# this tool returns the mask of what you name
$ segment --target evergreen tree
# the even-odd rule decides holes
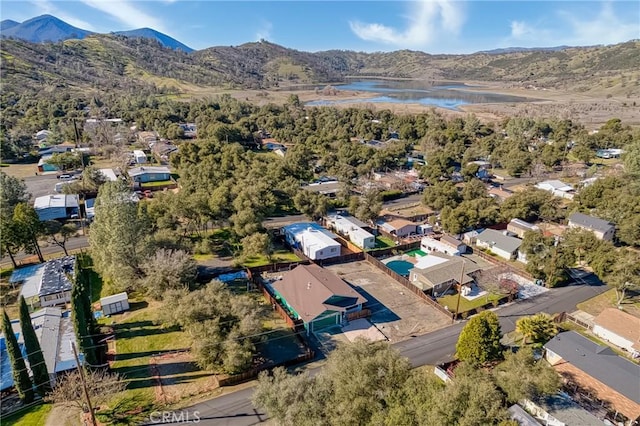
[[[471,364],[483,364],[487,362],[500,359],[502,356],[502,349],[500,341],[501,337],[501,329],[499,320],[496,314],[490,311],[484,311],[470,320],[461,331],[456,347],[456,351],[458,358]]]
[[[23,358],[16,338],[6,311],[3,311],[3,331],[5,336],[5,340],[12,370],[14,385],[22,402],[27,404],[33,401],[34,397],[33,387],[25,362]]]
[[[79,262],[76,262],[76,277],[71,294],[72,318],[77,340],[79,341],[80,351],[85,355],[85,361],[90,364],[97,364],[94,345],[91,337],[92,331],[92,321],[88,321],[88,315],[91,315],[90,302],[86,300],[87,296],[84,289],[83,276],[82,268],[80,267]]]
[[[21,296],[19,301],[20,305],[20,323],[28,359],[32,374],[34,384],[38,393],[44,396],[51,388],[49,375],[41,347],[32,324],[29,309],[23,296]]]

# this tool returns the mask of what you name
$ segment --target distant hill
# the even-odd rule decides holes
[[[31,19],[21,23],[10,20],[3,20],[0,29],[0,33],[2,37],[19,39],[35,43],[46,42],[57,42],[72,39],[82,39],[89,35],[94,34],[93,32],[81,29],[73,26],[51,15],[43,15]],[[146,38],[158,41],[163,46],[168,48],[181,50],[188,53],[194,51],[191,48],[165,34],[149,28],[141,28],[128,31],[121,31],[112,33],[128,37],[134,37]]]
[[[122,31],[114,32],[114,34],[121,35],[128,37],[139,37],[158,40],[162,46],[170,48],[176,50],[181,50],[188,53],[193,51],[193,49],[187,46],[171,37],[167,35],[152,29],[147,28],[134,29],[136,30]]]
[[[536,50],[507,53],[459,55],[431,55],[424,52],[406,50],[391,52],[366,53],[342,50],[335,50],[311,53],[288,48],[269,42],[248,43],[237,46],[218,46],[188,53],[182,48],[167,49],[157,37],[110,34],[92,34],[80,40],[69,39],[59,43],[39,44],[16,39],[4,40],[0,48],[2,57],[0,72],[4,92],[29,93],[36,91],[61,89],[111,91],[136,91],[143,87],[170,93],[199,93],[198,88],[209,87],[256,89],[283,88],[293,85],[316,87],[344,81],[348,78],[409,78],[419,80],[418,85],[443,81],[472,81],[501,82],[510,87],[520,87],[569,90],[586,94],[593,92],[632,96],[640,94],[640,86],[633,83],[640,80],[640,41],[631,41],[615,45],[557,50]]]
[[[546,47],[535,47],[531,48],[521,47],[515,47],[499,48],[490,50],[482,51],[476,53],[492,54],[503,54],[523,52],[542,51],[559,51],[571,48],[571,46],[562,45],[564,46]]]
[[[7,19],[0,22],[0,31],[8,30],[9,29],[20,24],[21,23],[11,20]]]
[[[4,37],[12,37],[36,43],[43,42],[55,42],[68,39],[81,39],[92,33],[92,32],[75,27],[51,15],[43,15],[28,20],[22,23],[15,25],[10,24],[9,28],[2,27],[1,34]],[[16,21],[9,21],[13,23]]]

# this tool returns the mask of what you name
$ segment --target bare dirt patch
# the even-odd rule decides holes
[[[351,285],[369,301],[364,306],[372,310],[371,322],[393,343],[408,339],[413,336],[427,333],[447,326],[450,322],[450,318],[421,300],[415,295],[398,284],[391,278],[364,261],[329,266],[327,268],[340,276]]]
[[[156,401],[164,403],[174,403],[179,401],[184,398],[189,397],[211,391],[218,387],[218,382],[215,375],[209,372],[200,370],[195,363],[191,354],[187,352],[178,352],[152,357],[149,362],[151,371],[154,376],[155,382],[155,389]]]

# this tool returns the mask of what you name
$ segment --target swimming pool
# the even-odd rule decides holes
[[[409,270],[414,268],[414,264],[405,260],[392,260],[385,265],[395,272],[405,277],[409,277]]]

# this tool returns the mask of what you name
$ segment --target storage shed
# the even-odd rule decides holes
[[[136,163],[139,164],[143,164],[147,162],[147,155],[141,150],[134,150],[133,153],[133,157]]]
[[[110,315],[122,312],[130,309],[127,292],[123,292],[117,294],[101,298],[100,301],[102,309],[104,315]]]

